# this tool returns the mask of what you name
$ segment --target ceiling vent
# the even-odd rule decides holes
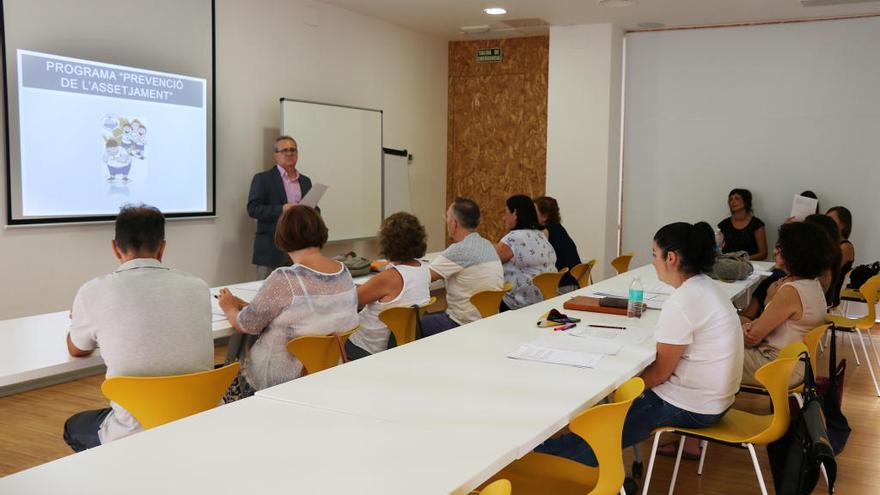
[[[849,4],[866,3],[875,3],[879,0],[801,0],[801,4],[805,7],[829,6],[833,6]]]
[[[526,18],[524,19],[520,19],[500,20],[500,24],[501,23],[513,28],[528,28],[545,27],[549,25],[548,22],[538,18]]]

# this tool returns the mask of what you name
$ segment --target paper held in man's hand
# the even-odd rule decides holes
[[[817,199],[807,197],[799,195],[795,195],[793,201],[790,216],[794,218],[797,221],[802,221],[809,215],[816,213],[816,210],[818,203]]]
[[[329,186],[319,183],[315,183],[306,195],[302,199],[298,204],[309,206],[315,208],[327,190]]]

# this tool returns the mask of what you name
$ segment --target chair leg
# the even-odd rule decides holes
[[[857,352],[855,346],[854,341],[853,332],[848,332],[849,339],[857,366],[861,366],[860,360]]]
[[[699,463],[698,468],[698,472],[697,470],[698,475],[702,475],[704,464],[706,454],[708,447],[708,441],[704,440],[701,443],[701,451]]]
[[[643,488],[642,495],[647,495],[650,483],[655,459],[658,447],[659,439],[663,431],[659,431],[655,433],[655,434],[650,457],[647,471],[644,480],[644,484]]]
[[[668,495],[672,495],[677,476],[679,469],[685,443],[687,436],[681,435],[675,463],[673,472],[668,493]]]
[[[753,444],[749,443],[750,444],[746,444],[751,456],[753,464],[758,480],[762,495],[767,495],[767,490],[764,481],[759,462],[756,453],[755,449]]]
[[[821,339],[819,339],[818,344],[819,349],[819,353],[824,353],[824,347]]]
[[[855,331],[860,341],[863,350],[866,363],[867,367],[869,371],[874,385],[877,396],[880,397],[880,387],[878,384],[873,367],[868,354],[860,329],[856,328]]]
[[[880,366],[880,354],[878,354],[878,351],[871,334],[871,330],[870,329],[866,329],[865,334],[871,345],[874,352],[875,358],[875,364],[876,362],[879,368]]]

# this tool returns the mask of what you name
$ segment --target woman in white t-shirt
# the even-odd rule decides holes
[[[400,212],[392,215],[383,222],[379,234],[379,240],[382,253],[390,263],[385,270],[357,288],[359,305],[365,305],[359,315],[360,327],[345,344],[346,356],[352,360],[368,356],[385,350],[396,345],[390,329],[377,317],[384,309],[403,306],[420,305],[427,303],[430,298],[430,287],[431,277],[428,265],[418,261],[426,253],[426,233],[418,218],[408,213]]]
[[[503,311],[521,308],[542,301],[543,297],[538,287],[534,285],[532,279],[541,272],[555,272],[556,254],[554,249],[543,232],[543,226],[540,225],[534,203],[527,195],[514,195],[507,199],[503,220],[509,231],[495,247],[503,266],[505,282],[512,283],[512,288],[504,296],[499,310]]]
[[[715,259],[715,242],[712,228],[703,221],[694,225],[680,222],[667,225],[655,234],[653,244],[653,265],[660,280],[674,287],[674,291],[663,306],[656,329],[657,357],[641,374],[647,390],[634,401],[627,415],[623,429],[622,446],[627,447],[648,438],[652,430],[657,426],[706,427],[715,424],[732,404],[740,385],[743,357],[743,338],[736,312],[730,300],[704,272],[711,269]],[[592,466],[598,465],[595,456],[587,443],[575,434],[570,433],[545,441],[536,451],[562,456]]]

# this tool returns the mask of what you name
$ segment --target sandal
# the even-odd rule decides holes
[[[670,457],[676,457],[678,450],[678,442],[672,442],[658,448],[657,453],[658,455]],[[682,453],[682,458],[688,460],[698,460],[700,456],[696,454],[684,450]]]

